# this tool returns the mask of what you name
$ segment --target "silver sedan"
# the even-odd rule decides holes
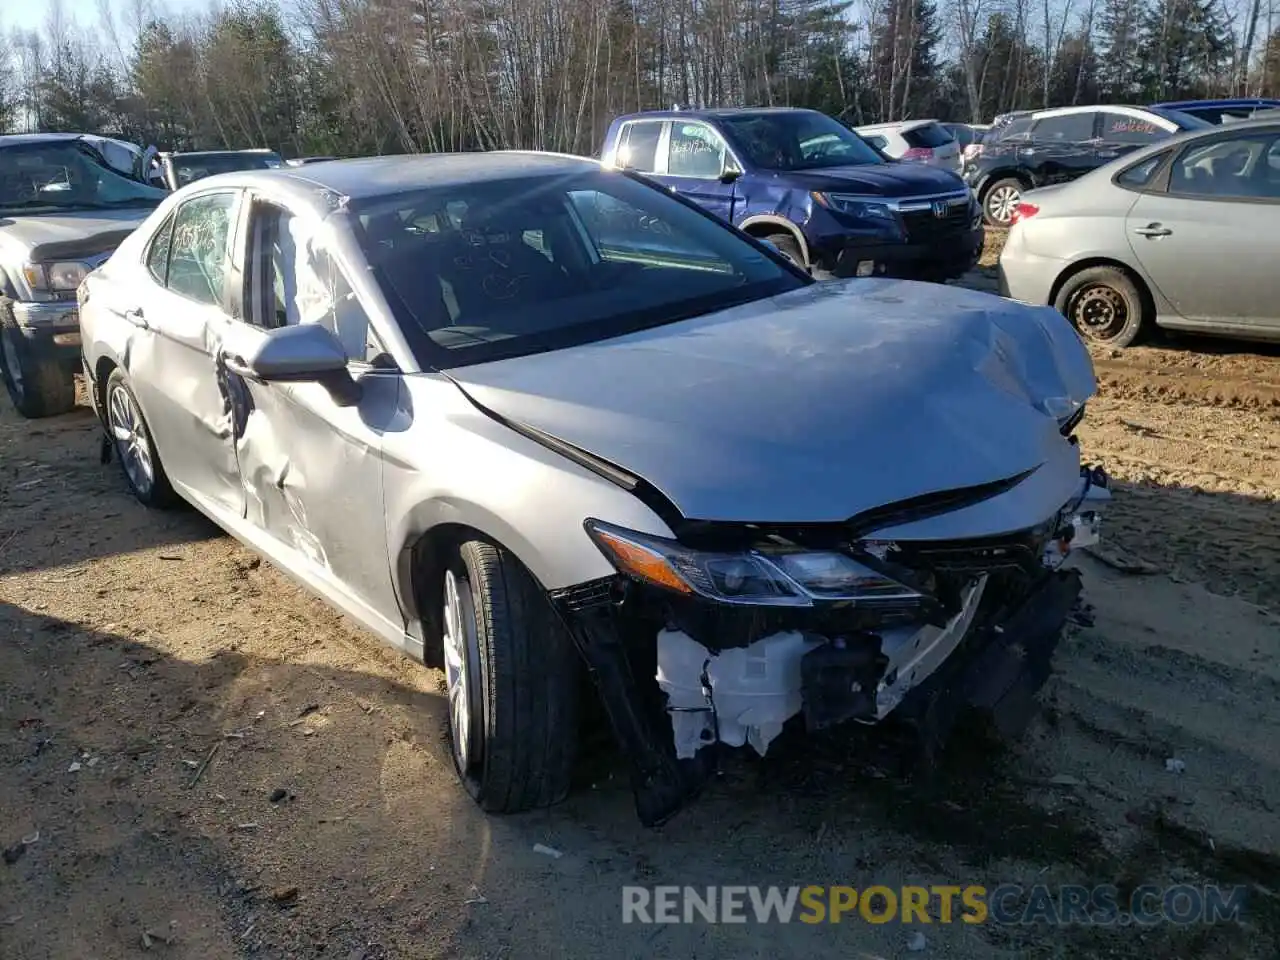
[[[1238,123],[1182,135],[1130,154],[1071,183],[1024,193],[1000,259],[1001,293],[1029,303],[1054,305],[1089,339],[1119,347],[1128,346],[1153,327],[1256,340],[1280,340],[1280,122],[1273,120]]]
[[[819,284],[766,246],[640,177],[562,155],[494,153],[369,159],[207,177],[176,192],[80,288],[83,361],[105,440],[138,500],[158,508],[184,499],[391,644],[445,670],[453,758],[462,782],[485,809],[510,812],[556,801],[568,790],[585,662],[633,772],[639,815],[654,824],[679,808],[716,744],[765,750],[793,717],[815,728],[904,714],[938,737],[962,707],[981,707],[1012,731],[1039,684],[1081,584],[1063,557],[1096,536],[1107,478],[1082,463],[1072,432],[1096,386],[1088,353],[1057,312],[934,284],[865,279]]]

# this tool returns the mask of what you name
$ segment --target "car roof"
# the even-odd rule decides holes
[[[897,130],[902,131],[917,129],[926,125],[939,123],[936,119],[926,118],[857,126],[854,130],[863,131]]]
[[[1264,106],[1280,106],[1280,99],[1262,97],[1233,98],[1173,101],[1156,103],[1151,105],[1160,108],[1182,110],[1189,108],[1218,108]]]
[[[0,135],[0,148],[42,142],[65,142],[79,140],[86,135],[78,133],[31,133],[25,134]]]
[[[220,185],[261,186],[266,189],[286,183],[299,192],[330,191],[352,200],[357,200],[413,190],[545,174],[581,172],[601,168],[598,160],[565,154],[514,150],[504,151],[398,155],[334,160],[312,165],[288,166],[267,170],[250,170],[219,174],[195,182],[203,188]]]
[[[735,107],[725,108],[681,109],[644,111],[618,116],[614,122],[642,119],[730,119],[736,117],[745,117],[795,113],[816,113],[820,112],[808,108],[788,107]]]
[[[247,154],[260,154],[275,155],[276,151],[266,148],[248,148],[246,149],[212,150],[200,151],[176,151],[159,153],[160,157],[196,157],[227,156]]]

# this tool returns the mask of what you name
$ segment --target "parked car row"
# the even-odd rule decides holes
[[[1280,340],[1280,123],[1280,118],[1238,121],[1199,129],[1142,146],[1086,176],[1064,184],[1033,189],[1019,198],[999,264],[1001,293],[1027,302],[1057,306],[1085,337],[1117,347],[1127,346],[1156,327],[1257,340]]]

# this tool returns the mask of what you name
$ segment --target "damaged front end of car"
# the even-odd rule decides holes
[[[877,724],[891,715],[915,727],[926,751],[940,749],[962,712],[985,711],[1002,735],[1017,736],[1032,716],[1035,695],[1049,677],[1052,654],[1081,591],[1079,572],[1062,565],[1072,550],[1095,542],[1110,483],[1101,468],[1082,467],[1077,493],[1042,523],[1006,535],[965,540],[877,539],[875,533],[898,525],[887,518],[914,519],[956,506],[956,492],[841,524],[777,525],[679,522],[675,539],[654,537],[589,518],[586,532],[615,568],[618,575],[554,592],[552,597],[593,674],[616,735],[630,762],[638,814],[646,826],[662,823],[699,791],[717,746],[750,747],[763,756],[788,721],[799,716],[809,732],[847,723]],[[968,502],[998,494],[994,488],[967,496]]]

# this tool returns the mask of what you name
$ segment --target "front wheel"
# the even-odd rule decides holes
[[[0,303],[0,376],[3,380],[8,394],[18,412],[27,419],[38,419],[66,413],[75,408],[75,377],[53,358],[41,355],[41,351],[22,333],[7,306]]]
[[[788,233],[775,233],[767,236],[766,238],[782,256],[791,262],[801,270],[808,271],[808,266],[800,246],[795,237]]]
[[[471,540],[459,546],[441,582],[443,646],[451,751],[455,767],[468,792],[486,812],[513,813],[552,805],[567,796],[576,749],[580,661],[569,634],[552,609],[548,598],[526,568],[507,551],[487,541]]]
[[[1054,305],[1073,325],[1084,339],[1112,347],[1123,348],[1135,342],[1143,331],[1147,313],[1146,301],[1133,280],[1123,271],[1114,267],[1099,266],[1083,270],[1068,279],[1057,294]]]

